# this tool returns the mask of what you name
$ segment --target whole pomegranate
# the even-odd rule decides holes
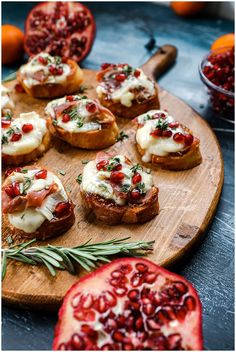
[[[148,260],[136,258],[123,258],[111,262],[79,280],[67,293],[59,313],[59,320],[56,328],[53,346],[53,350],[199,350],[203,349],[202,340],[202,326],[201,305],[197,293],[190,283],[183,278],[160,267]]]
[[[96,30],[94,18],[89,9],[80,3],[76,2],[43,2],[35,6],[28,15],[25,25],[25,35],[24,42],[25,50],[29,56],[35,55],[42,51],[47,52],[54,56],[59,56],[66,59],[70,58],[74,60],[78,63],[82,61],[89,53],[95,38],[95,34]]]

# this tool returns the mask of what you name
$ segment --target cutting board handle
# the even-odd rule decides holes
[[[175,62],[177,55],[177,49],[175,46],[171,45],[164,45],[157,50],[147,62],[142,65],[142,68],[146,75],[152,79],[156,79],[157,78],[164,72]]]

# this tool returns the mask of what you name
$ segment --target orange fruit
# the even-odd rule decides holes
[[[215,50],[226,47],[233,47],[235,42],[235,37],[234,33],[230,33],[221,36],[217,39],[215,40],[211,46],[211,50]],[[221,50],[224,51],[225,49]]]
[[[180,2],[176,1],[172,1],[171,3],[171,7],[176,14],[182,16],[186,17],[190,17],[195,15],[197,14],[204,8],[205,4],[204,2],[194,2],[184,1]]]
[[[10,25],[4,24],[6,25],[2,25],[2,63],[5,64],[10,64],[17,61],[22,58],[24,52],[23,43],[24,35],[22,31],[18,28],[16,26]]]

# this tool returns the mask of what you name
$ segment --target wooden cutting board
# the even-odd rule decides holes
[[[139,225],[129,225],[109,226],[97,221],[86,218],[82,208],[78,184],[75,179],[83,170],[82,160],[92,160],[97,152],[76,149],[59,140],[55,140],[52,148],[37,162],[57,173],[61,168],[66,172],[65,176],[59,175],[65,186],[72,190],[70,195],[76,205],[75,209],[76,219],[74,226],[66,233],[54,239],[39,243],[44,246],[49,243],[54,245],[73,246],[81,244],[91,238],[93,242],[104,241],[113,238],[131,237],[133,241],[138,240],[155,240],[154,252],[150,255],[150,259],[163,266],[170,266],[184,256],[200,239],[213,217],[219,200],[223,182],[223,162],[219,145],[215,135],[206,122],[190,107],[185,103],[165,90],[159,88],[159,94],[162,109],[166,108],[177,120],[188,126],[201,141],[202,164],[191,170],[178,172],[164,170],[151,166],[154,182],[159,188],[160,214],[147,223]],[[2,286],[2,294],[4,302],[14,304],[39,308],[53,308],[59,305],[67,290],[84,272],[78,268],[78,273],[75,277],[64,271],[58,271],[57,277],[52,277],[44,266],[37,267],[15,262],[8,263],[7,273]],[[131,121],[118,119],[118,126],[129,135],[129,139],[117,143],[109,148],[109,152],[123,153],[135,162],[142,163],[134,144],[135,130]],[[176,51],[170,46],[164,46],[164,53],[159,50],[143,67],[144,71],[150,76],[158,76],[175,59]],[[15,117],[21,112],[26,112],[34,110],[43,116],[46,100],[33,99],[25,94],[14,94],[13,98],[16,104]],[[84,85],[89,88],[86,93],[90,97],[95,97],[95,71],[84,69],[85,80]],[[3,227],[3,243],[6,247],[6,238],[9,234],[9,230]],[[13,87],[15,82],[7,82],[6,86]],[[20,239],[14,238],[15,243]]]

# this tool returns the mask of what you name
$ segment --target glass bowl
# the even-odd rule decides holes
[[[235,96],[234,92],[224,89],[216,85],[207,78],[203,72],[204,67],[209,63],[208,59],[211,54],[217,54],[222,52],[222,48],[217,50],[208,52],[203,58],[199,66],[199,71],[200,77],[206,88],[208,93],[210,105],[215,112],[216,112],[218,116],[230,122],[234,123],[234,108]],[[225,50],[233,48],[223,48]]]

